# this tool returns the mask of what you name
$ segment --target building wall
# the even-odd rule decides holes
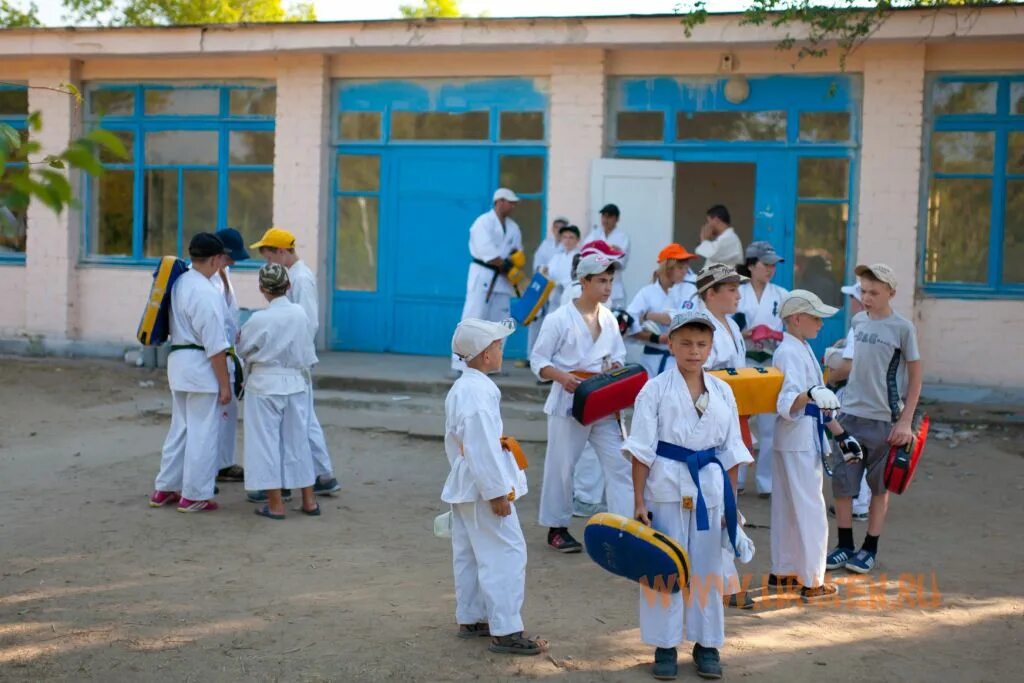
[[[13,338],[25,333],[25,268],[20,265],[12,265],[2,264],[0,268],[0,292],[4,292],[0,299],[0,337]]]
[[[927,298],[919,301],[916,310],[915,321],[921,346],[923,367],[926,381],[1005,387],[1021,387],[1024,383],[1024,316],[1022,312],[1023,303],[1018,300],[985,301]]]

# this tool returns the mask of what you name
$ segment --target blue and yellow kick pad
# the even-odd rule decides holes
[[[585,528],[584,538],[587,554],[599,565],[610,572],[662,593],[676,593],[688,585],[690,573],[690,563],[685,549],[675,540],[637,521],[612,513],[600,513],[590,518]]]
[[[512,301],[510,307],[511,316],[520,326],[527,326],[533,322],[545,304],[553,289],[555,282],[540,273],[536,273],[521,297]]]
[[[154,279],[137,332],[137,340],[144,345],[159,345],[166,341],[170,334],[169,329],[171,297],[171,290],[178,277],[188,270],[188,264],[181,259],[171,256],[163,256],[154,274]]]

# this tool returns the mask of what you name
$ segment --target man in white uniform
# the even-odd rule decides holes
[[[224,407],[232,401],[232,388],[228,369],[223,298],[210,280],[226,263],[226,248],[214,234],[198,233],[190,241],[189,252],[193,267],[178,277],[172,289],[170,319],[171,352],[168,361],[168,379],[172,395],[171,424],[163,446],[160,468],[149,503],[152,508],[177,503],[179,512],[201,512],[217,510],[217,504],[213,499],[218,462],[219,423]]]
[[[451,469],[444,486],[441,499],[452,507],[452,545],[458,636],[464,638],[491,637],[490,651],[507,654],[536,655],[542,651],[542,643],[525,637],[521,610],[525,595],[526,545],[514,503],[526,493],[526,476],[501,442],[503,427],[500,412],[500,391],[487,374],[501,370],[504,339],[516,329],[511,319],[506,324],[470,318],[459,323],[452,340],[452,352],[466,362],[466,368],[448,393],[445,403],[445,452]]]
[[[716,205],[708,209],[705,223],[701,230],[700,237],[702,241],[695,251],[699,255],[706,259],[705,266],[712,263],[722,263],[732,266],[744,264],[744,253],[741,241],[738,235],[731,226],[731,218],[727,208],[722,205]]]
[[[230,276],[230,267],[237,263],[250,259],[241,234],[236,230],[230,228],[217,231],[215,235],[223,242],[227,251],[226,265],[210,280],[221,294],[225,305],[225,334],[230,347],[236,346],[240,327],[240,310]],[[238,400],[233,394],[231,403],[224,407],[224,413],[220,421],[219,466],[217,481],[226,482],[239,482],[244,480],[244,469],[235,463],[236,455],[236,438],[238,422]],[[234,384],[236,368],[233,363],[229,363],[229,373]]]
[[[301,306],[306,314],[311,337],[315,339],[319,324],[318,289],[314,273],[297,255],[295,249],[295,236],[288,231],[278,228],[270,228],[260,240],[249,248],[257,249],[268,262],[280,264],[287,268],[291,287],[288,293],[289,300]],[[309,437],[317,479],[314,488],[316,495],[329,495],[341,491],[341,486],[334,474],[334,468],[327,448],[325,436],[314,409],[311,408]],[[249,497],[254,503],[259,501]]]
[[[656,647],[653,675],[660,680],[674,679],[678,674],[677,647],[685,638],[695,642],[692,654],[699,675],[708,678],[722,677],[718,649],[724,645],[724,614],[719,577],[723,572],[724,551],[732,556],[738,548],[739,514],[727,471],[752,459],[741,438],[735,397],[726,383],[704,372],[703,366],[711,351],[715,325],[705,313],[691,310],[673,317],[668,334],[674,360],[672,367],[648,382],[636,398],[630,435],[621,447],[624,455],[631,461],[635,518],[678,541],[686,550],[692,567],[690,594],[685,601],[682,593],[659,595],[643,587],[639,601],[639,619],[642,642]],[[729,542],[723,542],[723,529]]]
[[[538,247],[533,256],[533,266],[534,272],[538,272],[547,267],[552,259],[559,250],[559,232],[562,227],[569,225],[568,219],[564,217],[556,217],[552,223],[548,235]],[[552,303],[556,308],[559,302],[551,297],[528,328],[528,355],[534,345],[544,316],[548,310],[553,310]]]
[[[624,230],[619,225],[620,211],[617,205],[609,203],[600,210],[601,232],[589,235],[588,240],[601,240],[622,252],[620,257],[609,306],[613,309],[623,309],[627,304],[627,295],[623,284],[624,271],[628,267],[630,244],[629,239]]]
[[[304,515],[319,516],[320,512],[313,490],[315,475],[308,433],[312,398],[309,370],[317,361],[312,336],[302,307],[288,300],[289,278],[285,266],[268,262],[259,271],[260,290],[270,304],[266,309],[254,312],[242,329],[238,349],[249,369],[244,407],[244,423],[246,464],[245,480],[247,489],[267,491],[268,503],[256,508],[255,513],[278,521],[286,516],[281,489],[301,489],[303,501],[300,510]]]
[[[630,470],[619,454],[622,438],[615,417],[609,416],[584,427],[571,416],[573,394],[583,378],[620,366],[625,360],[625,347],[614,314],[602,304],[611,294],[616,261],[602,254],[594,253],[580,259],[575,272],[581,285],[581,297],[547,316],[530,360],[533,371],[540,379],[552,379],[553,383],[544,410],[548,417],[548,434],[539,519],[541,525],[549,528],[548,545],[557,551],[565,553],[581,552],[582,546],[567,532],[573,513],[573,470],[587,442],[594,447],[604,471],[606,499],[611,512],[627,516],[631,515]]]

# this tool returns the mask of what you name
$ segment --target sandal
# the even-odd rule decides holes
[[[285,514],[277,514],[271,512],[268,505],[265,504],[254,509],[254,514],[265,517],[269,519],[278,520],[285,520]]]
[[[490,637],[489,626],[487,622],[479,622],[481,623],[469,624],[460,624],[459,629],[457,633],[457,637],[465,639],[469,639],[479,637]]]
[[[493,636],[488,649],[492,652],[505,654],[524,655],[539,655],[543,650],[543,641],[526,638],[522,631],[502,636]]]
[[[317,504],[316,507],[311,510],[308,510],[302,507],[296,508],[296,510],[307,516],[321,516],[321,509],[319,504]]]

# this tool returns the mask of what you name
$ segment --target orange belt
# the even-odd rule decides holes
[[[514,437],[508,436],[502,436],[500,439],[502,449],[509,452],[515,460],[520,470],[526,470],[528,466],[528,462],[524,452],[520,444]]]
[[[573,370],[568,373],[582,380],[588,379],[598,375],[599,373],[580,370]]]

